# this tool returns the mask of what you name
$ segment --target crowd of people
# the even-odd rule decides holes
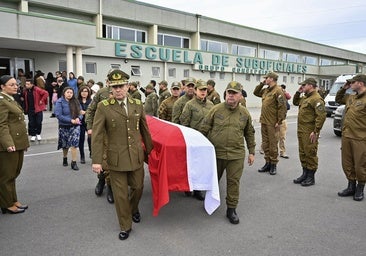
[[[42,71],[33,80],[25,78],[21,69],[18,74],[18,80],[10,76],[1,76],[0,109],[0,159],[12,159],[7,166],[0,165],[0,205],[3,213],[22,213],[29,207],[19,202],[16,195],[15,181],[22,167],[24,152],[29,146],[28,135],[31,141],[41,140],[41,135],[43,112],[47,107],[58,120],[59,128],[58,149],[62,149],[63,156],[62,165],[68,166],[68,153],[71,152],[71,168],[76,171],[80,169],[77,165],[78,151],[80,156],[80,163],[85,164],[84,142],[86,138],[92,163],[92,170],[97,173],[98,181],[94,191],[97,196],[101,196],[107,183],[107,201],[115,204],[120,228],[119,239],[124,240],[129,237],[133,223],[140,223],[141,217],[138,205],[144,188],[144,165],[153,147],[153,142],[146,120],[146,115],[152,116],[197,130],[209,139],[215,148],[218,178],[219,182],[226,169],[226,216],[231,224],[239,224],[239,217],[236,210],[239,201],[240,181],[244,168],[244,159],[247,154],[247,164],[252,165],[255,159],[255,138],[251,115],[246,106],[247,93],[239,81],[232,81],[226,86],[223,101],[215,89],[215,81],[191,78],[172,82],[169,89],[167,81],[163,80],[156,85],[156,81],[152,80],[145,86],[141,86],[139,82],[129,81],[129,75],[118,69],[113,69],[108,73],[105,88],[101,82],[95,83],[92,79],[85,83],[82,76],[76,77],[72,71],[66,79],[66,72],[56,72],[56,78],[50,72],[44,80]],[[340,104],[346,104],[346,113],[344,123],[342,142],[342,166],[348,181],[348,187],[337,194],[342,197],[353,196],[353,200],[360,201],[364,198],[363,192],[366,179],[365,159],[366,123],[366,75],[356,75],[341,88],[336,99]],[[276,176],[279,157],[288,159],[285,146],[286,130],[286,115],[289,108],[291,96],[286,90],[286,86],[278,84],[278,74],[269,71],[254,89],[253,94],[262,99],[260,120],[261,126],[261,148],[263,152],[265,165],[257,171]],[[299,107],[298,113],[297,130],[300,163],[303,173],[292,182],[305,187],[315,185],[315,174],[318,168],[318,138],[326,118],[324,101],[318,90],[317,81],[313,78],[308,78],[303,81],[293,97],[293,105]],[[186,191],[185,195],[205,200],[205,191]],[[355,91],[355,95],[349,95],[344,92],[350,87]],[[29,119],[27,130],[23,117],[25,113]],[[140,91],[146,96],[143,104]]]

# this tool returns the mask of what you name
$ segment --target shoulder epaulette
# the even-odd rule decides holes
[[[103,100],[100,102],[102,102],[104,106],[110,105],[109,104],[108,100]]]

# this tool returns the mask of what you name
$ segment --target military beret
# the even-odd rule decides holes
[[[129,75],[122,71],[123,70],[116,69],[112,69],[108,74],[109,87],[110,86],[123,85],[128,84]]]
[[[147,85],[146,85],[145,89],[149,89],[154,90],[154,86],[150,83]]]

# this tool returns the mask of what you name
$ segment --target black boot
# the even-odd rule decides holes
[[[112,185],[107,185],[107,201],[112,204],[114,203],[114,199],[113,192],[111,186]]]
[[[300,184],[304,181],[306,180],[307,176],[307,169],[303,167],[303,172],[301,176],[296,179],[295,179],[292,181],[296,184]]]
[[[270,163],[268,162],[266,162],[264,166],[260,169],[258,169],[258,172],[262,172],[260,173],[265,172],[269,172],[270,170]]]
[[[316,171],[315,170],[311,170],[307,169],[307,175],[306,179],[302,182],[301,183],[302,186],[310,186],[315,184],[315,178],[314,176]]]
[[[194,189],[193,195],[195,198],[201,201],[203,201],[205,198],[205,193],[203,191],[195,190]]]
[[[354,195],[353,198],[355,201],[359,201],[363,200],[364,196],[364,186],[366,185],[358,183],[356,187],[356,190]]]
[[[63,160],[63,166],[68,166],[68,164],[67,157],[64,157]]]
[[[85,160],[85,154],[81,154],[80,157],[80,162],[81,164],[85,164],[86,163]]]
[[[71,169],[75,170],[76,171],[80,170],[79,169],[77,165],[76,161],[71,161]]]
[[[338,196],[342,197],[353,196],[355,194],[356,188],[356,181],[350,181],[349,179],[348,183],[348,187],[345,189],[339,192],[338,191]]]
[[[230,223],[234,224],[238,224],[239,222],[239,218],[236,213],[236,209],[234,208],[227,208],[227,213],[226,215],[230,222]]]
[[[277,170],[276,169],[276,164],[270,164],[270,168],[269,173],[271,175],[276,175]]]
[[[103,192],[105,184],[105,179],[104,175],[100,174],[99,176],[98,174],[98,179],[99,179],[97,184],[95,188],[95,193],[97,196],[101,196]]]

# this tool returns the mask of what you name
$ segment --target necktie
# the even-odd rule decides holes
[[[127,108],[126,104],[122,101],[121,104],[121,108],[122,106],[123,112],[127,115],[128,115]]]

